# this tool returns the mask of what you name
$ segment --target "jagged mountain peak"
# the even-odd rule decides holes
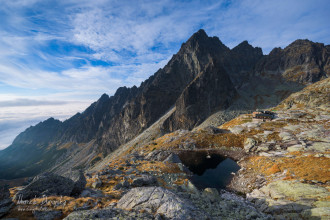
[[[192,38],[196,39],[203,38],[207,38],[208,36],[204,29],[200,29],[192,35],[190,39],[194,39]]]
[[[298,39],[292,42],[292,43],[287,46],[288,47],[297,46],[308,45],[315,44],[314,42],[307,39]]]
[[[282,48],[280,47],[276,47],[274,48],[270,51],[269,56],[273,56],[277,54],[280,54],[282,50]]]
[[[330,54],[326,47],[325,47],[323,43],[316,43],[312,41],[305,39],[300,39],[293,42],[283,49],[281,48],[275,48],[270,52],[268,56],[261,60],[257,65],[257,71],[264,75],[280,78],[289,81],[297,82],[302,84],[306,84],[318,81],[329,76],[330,72],[329,64]]]
[[[186,52],[187,50],[191,51],[205,51],[212,52],[225,51],[229,51],[230,49],[222,43],[218,37],[209,37],[203,29],[201,29],[195,33],[189,38],[187,42],[183,44],[180,50]]]
[[[55,121],[60,121],[52,117],[51,117],[49,118],[43,122],[46,123],[51,123]]]
[[[61,124],[62,122],[59,120],[52,117],[49,118],[43,121],[38,123],[36,126],[36,127],[42,128],[40,129],[45,128],[46,128],[50,126],[57,125]],[[32,127],[28,128],[29,129]]]
[[[312,50],[313,46],[320,47],[324,47],[324,44],[322,43],[314,42],[310,40],[306,39],[297,39],[284,48],[278,47],[273,48],[269,54],[270,55],[272,56],[279,55],[283,52],[290,51],[297,52],[298,54],[301,53],[305,53],[309,50]]]
[[[109,94],[108,96],[105,92],[104,95],[103,93],[101,97],[100,97],[98,101],[105,101],[109,99]]]
[[[125,86],[121,87],[119,87],[116,91],[114,96],[117,96],[120,95],[118,96],[123,95],[129,93],[129,92],[131,88],[129,88]],[[133,89],[136,87],[132,87]]]
[[[250,45],[249,42],[246,40],[243,41],[235,47],[233,48],[247,47],[252,47],[251,43]]]
[[[245,54],[248,53],[256,53],[260,55],[261,57],[263,54],[262,49],[259,47],[254,47],[250,44],[249,44],[247,40],[246,40],[242,42],[232,49],[232,52],[237,53]]]

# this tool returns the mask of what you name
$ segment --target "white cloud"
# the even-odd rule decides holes
[[[0,107],[9,107],[26,106],[34,106],[51,105],[55,105],[64,104],[67,102],[61,101],[53,101],[41,100],[23,99],[16,99],[14,100],[1,101],[0,99]]]
[[[44,71],[36,69],[31,69],[25,66],[11,66],[0,63],[0,81],[8,85],[16,87],[35,89],[39,89],[43,88],[59,90],[66,91],[70,91],[74,90],[79,91],[106,91],[109,86],[112,87],[120,86],[123,81],[119,78],[112,78],[107,68],[101,67],[85,66],[78,69],[70,69],[60,72],[61,73]]]
[[[129,63],[136,58],[142,60],[147,56],[154,53],[158,53],[162,51],[166,52],[161,59],[168,56],[168,52],[169,44],[174,43],[179,44],[197,30],[201,23],[209,19],[209,13],[212,8],[197,8],[196,4],[192,3],[183,3],[170,1],[153,3],[142,3],[138,1],[130,4],[124,3],[112,5],[113,4],[103,5],[102,8],[91,5],[73,16],[72,20],[73,24],[73,41],[87,46],[95,50],[100,58],[107,59],[114,62]],[[179,48],[173,48],[170,52],[174,53]],[[159,46],[158,51],[153,49],[154,46]],[[159,61],[156,56],[152,61]]]

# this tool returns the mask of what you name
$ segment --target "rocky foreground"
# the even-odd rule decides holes
[[[118,153],[97,171],[87,171],[84,176],[76,170],[62,175],[44,174],[29,180],[25,186],[3,190],[0,205],[0,218],[36,219],[199,219],[330,219],[330,213],[330,94],[330,80],[326,79],[305,88],[300,92],[292,95],[275,108],[271,109],[275,115],[274,120],[253,119],[251,114],[242,115],[218,127],[207,126],[190,131],[180,130],[168,134],[142,145],[131,145]],[[235,159],[241,168],[233,177],[226,190],[218,190],[213,188],[197,189],[190,180],[191,173],[180,158],[181,152],[210,151]]]

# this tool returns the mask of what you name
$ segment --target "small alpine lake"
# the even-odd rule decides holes
[[[179,156],[184,165],[188,167],[188,168],[193,174],[190,179],[193,184],[199,189],[211,188],[224,189],[230,182],[232,178],[232,173],[237,172],[240,168],[238,164],[235,161],[228,157],[221,155],[215,151],[198,151],[180,151]]]

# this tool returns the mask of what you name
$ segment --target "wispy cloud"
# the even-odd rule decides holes
[[[55,101],[41,100],[23,99],[15,99],[17,100],[0,101],[0,107],[10,107],[27,106],[35,106],[52,105],[57,105],[66,104],[66,102],[62,101]]]
[[[215,21],[210,23],[206,24],[206,29],[210,30],[211,34],[219,36],[228,46],[233,47],[245,39],[256,46],[262,47],[264,52],[267,53],[275,47],[284,47],[296,39],[309,39],[318,42],[329,44],[330,42],[329,37],[330,23],[326,21],[330,20],[329,8],[330,10],[329,2],[325,0],[318,0],[314,1],[304,0],[300,1],[294,0],[265,1],[259,0],[247,0],[245,1],[232,1],[228,6],[219,16],[215,17]]]

